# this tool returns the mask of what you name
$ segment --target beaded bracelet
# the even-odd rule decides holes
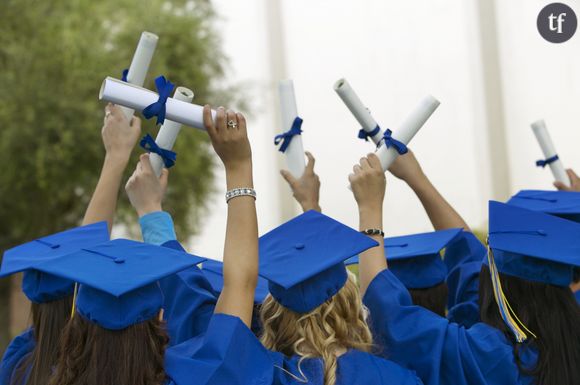
[[[362,233],[369,236],[375,235],[379,235],[382,237],[386,236],[385,235],[384,232],[380,229],[364,229],[366,230],[361,230],[361,234]]]
[[[250,196],[254,198],[255,201],[257,196],[255,189],[247,187],[242,187],[244,188],[235,188],[230,190],[226,192],[225,196],[226,202],[227,203],[232,199],[237,197],[246,196]]]

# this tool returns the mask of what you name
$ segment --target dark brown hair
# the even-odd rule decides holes
[[[501,274],[500,279],[503,290],[512,308],[519,319],[535,334],[537,338],[529,336],[527,341],[522,344],[517,343],[500,316],[499,310],[494,297],[489,267],[483,264],[480,275],[479,297],[480,313],[483,322],[502,331],[514,346],[514,352],[520,371],[525,374],[535,377],[538,385],[570,384],[577,383],[580,376],[580,309],[570,288],[535,282]],[[529,346],[536,348],[539,354],[537,364],[531,368],[524,367],[520,359],[520,351]]]
[[[49,384],[54,385],[97,385],[112,384],[135,385],[162,385],[166,380],[164,368],[164,355],[169,339],[161,321],[156,318],[118,330],[108,330],[88,321],[77,313],[65,329],[60,346],[60,353],[54,375]]]
[[[70,317],[72,304],[72,296],[68,296],[62,299],[40,304],[32,303],[31,310],[35,345],[34,350],[30,353],[26,359],[22,360],[20,365],[16,368],[13,376],[12,385],[23,384],[28,372],[31,372],[25,385],[47,385],[53,369],[56,364],[58,353],[58,346],[61,335]]]
[[[433,287],[422,289],[410,289],[408,290],[412,298],[413,304],[427,309],[445,318],[448,298],[448,287],[445,281],[441,283]]]

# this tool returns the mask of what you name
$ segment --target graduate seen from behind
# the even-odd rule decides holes
[[[354,275],[348,272],[344,264],[345,260],[363,251],[378,245],[377,240],[348,227],[318,212],[320,209],[316,195],[299,200],[306,212],[260,237],[260,275],[268,279],[270,294],[263,303],[260,313],[262,328],[261,342],[268,349],[275,367],[274,382],[278,384],[302,383],[326,385],[359,384],[417,384],[421,382],[414,373],[386,360],[372,354],[375,347]],[[295,183],[306,183],[312,185],[305,189],[317,195],[319,183],[314,173],[314,158],[307,152],[309,160],[304,177]],[[365,200],[361,199],[361,210],[366,211]],[[364,230],[368,229],[363,220],[362,225]]]
[[[224,259],[224,286],[205,334],[188,340],[177,346],[168,348],[169,338],[161,319],[164,300],[159,280],[181,271],[204,260],[175,249],[121,239],[87,248],[55,260],[43,267],[44,271],[73,280],[79,283],[73,315],[64,332],[60,353],[50,385],[123,385],[251,384],[262,379],[261,374],[252,369],[249,361],[253,361],[249,345],[256,338],[248,329],[251,323],[258,264],[257,225],[254,196],[245,194],[229,200]],[[213,147],[225,165],[228,191],[240,188],[253,191],[251,153],[244,116],[218,107],[215,123],[211,117],[211,109],[206,105],[204,119]],[[271,373],[271,366],[262,365],[266,374]],[[139,176],[156,178],[152,171]],[[138,212],[147,208],[136,207]],[[142,157],[141,161],[148,161],[148,157]]]
[[[105,151],[104,161],[99,180],[82,221],[83,227],[40,238],[6,251],[0,270],[0,277],[23,271],[22,291],[31,302],[32,327],[14,339],[8,347],[0,365],[0,385],[46,385],[56,363],[58,343],[63,329],[70,317],[73,298],[74,281],[39,271],[36,267],[48,261],[79,249],[107,241],[114,217],[120,183],[131,153],[138,139],[141,130],[139,118],[134,118],[129,122],[119,107],[110,104],[105,107],[105,116],[101,132]]]
[[[535,384],[539,385],[574,384],[580,376],[580,332],[577,326],[580,322],[580,310],[569,287],[574,269],[580,265],[580,225],[570,221],[497,202],[489,202],[489,241],[488,256],[481,270],[479,296],[481,322],[467,329],[412,304],[410,297],[403,284],[389,271],[383,248],[374,248],[360,255],[361,285],[365,291],[364,302],[370,310],[373,329],[386,348],[390,359],[415,370],[426,384]],[[374,191],[367,196],[381,196],[384,189],[380,182],[380,176],[371,170],[381,168],[376,157],[370,156],[351,177],[355,198],[360,188]],[[382,218],[377,215],[372,223],[376,226],[382,226]],[[383,201],[374,199],[379,213]]]

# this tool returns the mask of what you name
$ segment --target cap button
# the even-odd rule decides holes
[[[305,245],[301,243],[297,243],[296,245],[295,243],[295,248],[298,250],[304,249],[305,247]]]
[[[125,261],[125,259],[123,258],[115,258],[114,261],[115,263],[120,264],[124,263]]]

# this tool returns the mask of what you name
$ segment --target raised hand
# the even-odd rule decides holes
[[[386,179],[380,163],[379,157],[372,153],[365,157],[361,158],[359,163],[353,167],[353,173],[349,174],[349,179],[354,196],[359,208],[369,208],[374,210],[382,209],[383,202],[386,188]]]
[[[140,217],[149,213],[162,210],[162,202],[166,191],[168,179],[168,169],[163,169],[160,178],[157,177],[150,163],[149,154],[142,154],[134,172],[127,182],[125,188],[127,194],[131,203]]]
[[[320,181],[318,176],[314,171],[315,159],[310,152],[305,152],[308,160],[304,173],[300,178],[295,178],[288,170],[281,170],[280,173],[289,185],[292,190],[294,198],[296,199],[301,206],[304,212],[311,210],[321,211],[319,203]]]
[[[123,160],[128,159],[140,136],[141,132],[141,121],[138,117],[133,117],[130,123],[120,107],[109,103],[105,108],[105,115],[104,122],[101,133],[103,142],[107,155],[122,159]]]

